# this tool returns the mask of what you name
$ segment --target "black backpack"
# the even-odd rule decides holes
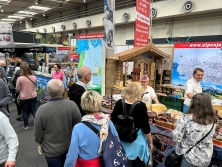
[[[8,76],[12,77],[15,70],[15,67],[14,66],[10,66],[9,69]]]
[[[21,70],[17,70],[19,71],[16,71],[14,79],[12,82],[13,86],[16,87],[16,83],[17,79],[21,76],[20,75]]]
[[[118,116],[116,124],[116,129],[118,133],[120,140],[127,142],[131,142],[135,141],[138,135],[137,133],[138,131],[135,126],[135,121],[133,117],[131,117],[132,112],[135,107],[139,102],[138,101],[134,102],[130,109],[128,115],[127,113],[125,104],[125,100],[122,100],[123,114],[124,115],[118,115]]]

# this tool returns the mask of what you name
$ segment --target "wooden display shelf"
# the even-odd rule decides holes
[[[175,125],[173,124],[166,123],[161,121],[155,120],[154,121],[156,126],[157,126],[170,130],[174,130]]]

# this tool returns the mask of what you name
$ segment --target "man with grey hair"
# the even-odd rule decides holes
[[[49,101],[38,108],[35,119],[35,125],[34,129],[35,137],[35,141],[40,144],[43,151],[45,155],[46,160],[48,164],[48,167],[63,167],[69,147],[71,139],[72,130],[75,125],[81,121],[81,115],[77,105],[72,101],[63,98],[64,88],[63,82],[58,79],[53,79],[48,82],[47,87],[48,93],[50,97]]]
[[[69,99],[75,102],[79,108],[80,111],[82,116],[86,114],[85,113],[80,105],[81,97],[83,94],[87,89],[87,85],[88,83],[91,79],[91,71],[89,67],[85,66],[84,66],[79,69],[78,69],[77,73],[78,77],[78,81],[70,87],[68,93]]]

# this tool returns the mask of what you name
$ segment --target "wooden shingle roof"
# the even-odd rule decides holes
[[[170,58],[170,55],[167,54],[162,51],[156,47],[153,43],[150,43],[144,47],[135,47],[131,49],[127,50],[112,56],[108,57],[108,59],[118,60],[121,61],[125,61],[142,54],[143,53],[147,53],[148,55],[155,56],[156,59],[166,58]]]

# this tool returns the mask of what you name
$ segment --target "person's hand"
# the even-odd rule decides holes
[[[151,152],[153,149],[153,143],[149,143],[149,148]]]
[[[6,162],[4,167],[15,167],[15,163],[16,165],[15,161],[8,161]]]

